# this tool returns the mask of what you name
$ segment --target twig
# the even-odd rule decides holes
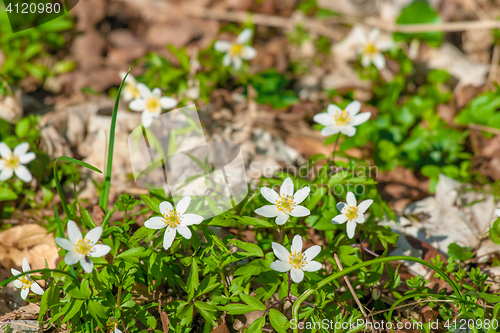
[[[500,130],[495,128],[490,127],[478,124],[469,124],[468,127],[469,129],[482,131],[489,132],[496,135],[500,135]]]
[[[497,80],[499,66],[500,58],[500,46],[499,44],[495,44],[493,49],[491,61],[489,77],[489,81],[492,82]]]
[[[345,281],[347,285],[357,304],[365,319],[366,320],[368,321],[369,319],[362,305],[353,288],[346,274],[344,277],[344,281]],[[334,258],[340,271],[344,270],[337,254],[335,252],[334,254]],[[375,331],[372,324],[371,329],[373,333],[375,333]]]

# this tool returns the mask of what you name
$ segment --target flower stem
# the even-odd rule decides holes
[[[334,166],[335,164],[335,155],[337,151],[338,142],[340,137],[341,133],[339,132],[335,141],[334,148],[332,153],[332,157],[330,163],[331,166]]]
[[[223,269],[220,270],[221,278],[223,283],[225,295],[228,300],[230,299],[230,297],[229,293],[226,278]]]

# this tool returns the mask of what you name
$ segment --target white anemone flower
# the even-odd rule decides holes
[[[132,111],[142,112],[141,121],[144,127],[150,127],[152,123],[153,119],[161,114],[162,109],[170,109],[176,106],[178,102],[174,99],[169,97],[162,97],[162,93],[160,89],[156,88],[151,91],[146,85],[142,83],[138,83],[137,88],[141,96],[135,99],[130,102],[129,107]]]
[[[143,223],[147,228],[154,229],[160,229],[167,228],[164,235],[163,244],[164,249],[168,250],[174,241],[177,232],[187,239],[191,239],[192,233],[188,226],[192,225],[198,225],[205,219],[201,216],[196,214],[184,214],[189,206],[191,199],[190,195],[181,199],[177,204],[175,209],[170,202],[166,201],[162,202],[159,207],[162,217],[152,217]]]
[[[122,94],[121,99],[127,102],[128,102],[132,100],[140,98],[141,95],[137,87],[137,81],[136,81],[134,76],[129,73],[126,79],[122,90]],[[122,71],[121,70],[119,74],[122,81],[125,76],[126,76],[127,72]]]
[[[348,192],[346,198],[347,204],[342,203],[337,204],[337,208],[341,213],[333,218],[331,222],[342,223],[340,224],[347,222],[346,230],[349,238],[353,238],[354,236],[357,223],[361,223],[365,222],[364,214],[373,202],[374,201],[370,199],[362,201],[358,206],[355,196],[352,192]]]
[[[217,51],[226,53],[222,61],[223,66],[228,66],[232,64],[234,69],[237,70],[241,68],[243,60],[249,60],[253,59],[256,55],[256,50],[252,47],[248,45],[244,45],[251,40],[253,33],[251,29],[247,28],[242,31],[234,42],[222,41],[215,41],[214,47]]]
[[[376,29],[371,30],[367,37],[360,29],[356,29],[354,33],[360,43],[360,47],[358,51],[361,56],[361,63],[363,67],[368,67],[372,62],[378,70],[384,69],[386,64],[384,56],[382,52],[386,51],[392,48],[393,44],[392,40],[388,39],[380,39],[380,31]]]
[[[293,238],[290,252],[283,246],[275,242],[272,243],[272,247],[275,255],[278,259],[270,264],[270,267],[274,270],[280,272],[290,272],[291,279],[296,283],[300,283],[304,277],[304,271],[313,272],[322,268],[322,264],[312,260],[321,252],[321,247],[317,245],[312,246],[302,253],[303,242],[301,236],[297,235]]]
[[[43,295],[44,291],[37,282],[32,279],[29,274],[25,274],[14,281],[14,286],[19,289],[22,289],[20,294],[22,299],[25,300],[28,295],[30,290],[36,294]],[[31,269],[26,257],[22,261],[22,268],[23,272],[29,272]],[[14,276],[16,276],[22,273],[12,267],[11,272]]]
[[[261,193],[265,199],[274,204],[272,205],[266,205],[255,210],[255,213],[265,217],[271,218],[276,217],[275,221],[277,225],[283,225],[289,218],[289,216],[298,217],[308,216],[310,212],[306,207],[299,205],[309,194],[310,188],[307,186],[299,190],[294,194],[294,185],[291,178],[287,177],[284,181],[280,189],[280,194],[268,187],[261,187]]]
[[[102,227],[97,227],[91,230],[83,237],[75,222],[69,219],[67,228],[68,230],[68,236],[69,240],[64,238],[56,237],[55,242],[62,248],[68,251],[65,257],[65,263],[68,265],[73,265],[79,262],[86,273],[91,273],[93,268],[93,262],[89,257],[102,257],[109,253],[111,248],[107,245],[101,244],[96,244],[102,233]]]
[[[496,210],[495,209],[495,214],[500,217],[500,208]]]
[[[35,153],[31,152],[28,152],[29,148],[29,143],[25,142],[20,144],[15,147],[13,151],[3,142],[0,142],[0,171],[1,169],[0,177],[0,181],[5,181],[11,178],[14,174],[25,183],[29,182],[33,179],[32,175],[28,169],[25,165],[34,160],[36,157]]]
[[[370,118],[371,114],[370,112],[365,112],[358,114],[361,107],[360,101],[353,101],[343,109],[333,104],[329,105],[326,113],[322,113],[316,114],[313,118],[314,121],[324,126],[325,126],[321,131],[322,136],[328,136],[339,133],[339,132],[349,137],[355,136],[356,130],[355,126],[362,124]]]
[[[116,318],[112,317],[113,318],[110,318],[106,324],[107,328],[107,332],[114,333],[122,333],[122,332],[118,327],[119,322]]]

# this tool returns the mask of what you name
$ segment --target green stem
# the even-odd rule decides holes
[[[106,167],[106,171],[104,183],[104,187],[102,195],[99,201],[99,205],[103,211],[107,210],[108,201],[110,188],[112,169],[113,156],[114,148],[115,132],[119,101],[120,99],[121,91],[127,77],[131,69],[129,70],[123,79],[118,90],[114,105],[111,123],[109,140],[108,155],[108,159]]]
[[[330,161],[331,166],[334,166],[335,164],[335,156],[337,149],[337,147],[341,132],[340,134],[340,131],[337,135],[337,137],[335,141],[334,148],[332,154],[331,163]]]
[[[118,290],[117,301],[117,306],[118,310],[120,308],[121,296],[122,290],[122,286],[119,286]]]
[[[0,282],[0,288],[6,285],[12,281],[17,279],[27,274],[39,273],[50,272],[65,274],[73,279],[77,285],[80,285],[80,281],[74,276],[72,274],[62,270],[52,269],[42,269],[38,270],[33,270],[26,272],[22,272],[21,274],[13,276],[5,280]]]
[[[459,299],[462,300],[462,296],[454,281],[449,278],[444,272],[434,265],[422,259],[406,256],[392,256],[390,257],[386,257],[378,258],[349,267],[326,278],[322,280],[299,296],[292,306],[292,318],[298,322],[298,311],[301,304],[312,294],[317,290],[333,281],[359,269],[368,266],[381,263],[392,261],[402,260],[416,262],[430,268],[440,275],[451,287]],[[293,331],[294,333],[298,333],[298,325]]]
[[[220,272],[224,288],[225,295],[228,300],[230,299],[230,297],[228,289],[225,275],[223,271],[223,269],[221,269]]]

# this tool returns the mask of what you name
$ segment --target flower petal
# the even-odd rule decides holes
[[[228,52],[231,47],[231,43],[227,41],[222,41],[216,41],[214,44],[215,51],[216,50],[220,52]]]
[[[278,216],[280,212],[276,206],[277,205],[266,205],[255,210],[255,213],[260,215],[266,217],[270,218]]]
[[[0,181],[5,181],[11,178],[13,174],[13,170],[11,169],[3,169],[0,174]]]
[[[146,228],[160,230],[158,229],[162,229],[166,227],[163,217],[159,217],[155,216],[150,218],[146,221],[145,220],[144,226],[146,226]]]
[[[293,199],[293,200],[295,204],[299,204],[303,202],[305,198],[309,195],[310,191],[310,187],[307,186],[299,190],[294,194]]]
[[[357,202],[355,196],[353,192],[348,192],[346,197],[346,201],[348,205],[352,207],[356,207],[357,206]]]
[[[336,105],[334,104],[330,104],[327,108],[327,112],[332,118],[340,112],[342,112],[342,109]]]
[[[14,280],[14,286],[19,289],[20,288],[24,285],[23,284],[20,280],[16,279],[18,280]]]
[[[313,116],[313,121],[322,125],[326,126],[334,124],[334,119],[330,114],[326,113],[319,113]]]
[[[373,202],[372,198],[361,202],[358,206],[358,213],[361,214],[365,213],[368,208],[370,207]]]
[[[345,111],[348,112],[349,116],[352,117],[359,113],[361,107],[361,103],[358,101],[354,100],[346,106]]]
[[[19,156],[19,157],[22,156],[28,152],[29,148],[30,147],[28,142],[23,142],[15,147],[13,151],[13,154]]]
[[[272,248],[274,253],[277,258],[288,263],[290,254],[289,252],[284,246],[278,243],[274,242],[272,242]]]
[[[147,128],[151,127],[153,120],[157,114],[153,114],[147,111],[143,111],[141,117],[141,122],[143,126]]]
[[[253,31],[250,28],[246,28],[239,34],[236,40],[236,43],[239,44],[244,44],[248,42],[249,42],[253,35]]]
[[[160,102],[162,106],[163,109],[170,109],[175,107],[176,105],[177,107],[177,101],[174,99],[170,97],[162,97],[160,100]]]
[[[345,126],[341,128],[340,131],[342,133],[349,137],[351,137],[355,135],[356,131],[355,127],[351,126]]]
[[[295,235],[292,241],[291,248],[291,253],[296,252],[302,252],[303,244],[302,237],[299,235]]]
[[[31,270],[30,266],[26,257],[24,257],[22,261],[22,268],[23,272],[29,272]]]
[[[222,65],[226,67],[230,65],[232,61],[232,59],[229,54],[225,54],[225,55],[222,60]]]
[[[34,293],[39,295],[43,295],[44,291],[41,287],[37,282],[33,282],[30,288]]]
[[[85,256],[80,260],[80,263],[83,269],[86,273],[92,273],[93,268],[94,264],[92,260],[89,257]]]
[[[294,192],[294,184],[291,178],[289,177],[287,177],[284,181],[280,189],[280,192],[281,196],[285,195],[289,196],[293,196]]]
[[[6,143],[2,142],[0,142],[0,155],[1,157],[6,159],[9,158],[12,151]]]
[[[365,219],[364,214],[360,214],[354,221],[358,224],[361,224],[365,222]]]
[[[261,193],[264,197],[265,199],[271,203],[275,204],[277,200],[281,199],[280,198],[279,194],[274,190],[270,188],[266,187],[262,187],[261,189]]]
[[[102,227],[96,227],[88,232],[85,237],[85,239],[89,240],[91,245],[95,245],[101,236],[102,232]]]
[[[381,70],[386,67],[384,66],[386,65],[385,58],[382,53],[378,53],[373,59],[373,63],[378,70]]]
[[[201,223],[204,219],[203,216],[201,216],[197,214],[184,214],[182,217],[182,223],[184,226],[197,225]]]
[[[352,126],[357,126],[367,121],[371,116],[371,112],[364,112],[355,116],[351,123]]]
[[[369,67],[371,63],[371,61],[369,57],[365,55],[363,55],[361,59],[361,65],[366,68],[367,67]]]
[[[152,95],[157,98],[160,98],[162,93],[160,88],[154,88],[152,91]]]
[[[110,252],[111,248],[110,246],[102,244],[97,244],[95,245],[94,245],[90,254],[88,255],[91,257],[102,257],[106,255]]]
[[[27,297],[29,293],[29,289],[27,288],[20,291],[22,292],[20,294],[22,299],[25,300]]]
[[[83,258],[84,256],[74,251],[68,251],[66,255],[64,260],[65,260],[66,265],[73,265],[75,264]]]
[[[144,99],[133,99],[129,104],[129,108],[134,111],[138,111],[139,112],[144,110],[146,106],[145,101]]]
[[[292,267],[290,263],[288,261],[276,260],[270,264],[271,269],[272,269],[279,272],[288,272],[291,268]]]
[[[70,241],[74,244],[77,244],[79,240],[83,239],[82,238],[82,235],[79,229],[74,221],[70,220],[69,220],[67,224],[68,237]]]
[[[498,216],[500,217],[500,209],[497,209],[497,211],[496,209],[494,213]]]
[[[309,262],[313,260],[321,251],[321,246],[317,245],[313,245],[304,251],[303,256],[304,260],[307,262]]]
[[[73,250],[75,245],[69,240],[64,238],[56,237],[55,240],[56,244],[57,244],[62,248],[68,251],[72,251]]]
[[[248,46],[244,46],[243,51],[242,58],[245,60],[250,60],[256,57],[257,52],[254,47]]]
[[[21,272],[13,268],[11,268],[11,272],[13,276],[15,276],[21,274]]]
[[[296,283],[300,283],[303,280],[304,276],[304,272],[300,269],[295,268],[291,268],[290,274],[291,276],[292,281]]]
[[[342,212],[343,209],[346,205],[346,203],[340,202],[336,204],[336,209],[340,212]]]
[[[339,132],[340,132],[341,128],[334,125],[333,125],[325,127],[321,131],[321,135],[324,136],[328,136],[336,134]]]
[[[162,215],[168,215],[173,208],[172,204],[171,203],[167,201],[163,201],[159,206],[160,211]]]
[[[348,221],[346,225],[346,229],[348,237],[351,239],[354,237],[355,233],[356,226],[356,222],[354,221]]]
[[[26,183],[31,182],[33,178],[32,175],[26,166],[22,165],[19,165],[14,171],[14,172],[19,179]]]
[[[332,223],[335,223],[342,224],[346,222],[348,220],[346,216],[342,214],[340,214],[336,216],[332,219]]]
[[[137,88],[141,96],[141,97],[145,99],[153,96],[152,92],[151,91],[146,85],[142,83],[138,83],[137,86]]]
[[[352,32],[353,35],[357,40],[360,44],[366,44],[368,40],[366,34],[359,28],[354,28]]]
[[[275,222],[277,225],[281,225],[285,224],[289,217],[289,215],[281,212],[279,212],[276,219],[275,218]]]
[[[19,157],[19,162],[23,164],[26,164],[32,161],[36,158],[36,154],[34,152],[30,152],[25,154],[24,155]]]
[[[389,39],[385,39],[377,41],[376,46],[377,49],[381,51],[386,51],[390,49],[394,46],[394,44],[393,40]]]
[[[177,230],[178,233],[184,237],[184,238],[189,239],[192,237],[192,233],[189,227],[178,227]]]
[[[310,211],[306,207],[299,205],[293,208],[289,214],[292,216],[297,217],[302,217],[310,215]]]
[[[175,238],[176,234],[176,230],[172,228],[167,228],[165,232],[163,242],[163,246],[165,250],[168,250],[172,244]]]
[[[321,269],[322,268],[322,264],[316,261],[311,261],[307,263],[302,267],[303,272],[304,271],[313,272]]]
[[[380,34],[380,30],[376,29],[372,29],[374,30],[371,30],[368,36],[368,40],[371,42],[375,42],[378,38]]]
[[[177,203],[176,207],[176,211],[181,215],[186,211],[190,203],[191,199],[191,197],[189,196],[185,196]]]
[[[239,70],[241,68],[242,64],[243,63],[241,58],[237,57],[232,57],[233,68],[236,70]]]

